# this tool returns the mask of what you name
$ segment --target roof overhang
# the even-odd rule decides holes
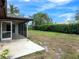
[[[27,22],[32,21],[32,19],[24,17],[14,17],[8,16],[4,18],[0,18],[0,20],[5,20],[16,21],[22,21]]]

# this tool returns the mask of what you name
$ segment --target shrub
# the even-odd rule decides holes
[[[1,52],[3,53],[0,53],[0,59],[8,59],[9,50],[7,49],[6,49]]]
[[[68,33],[72,33],[79,34],[79,24],[55,24],[51,25],[47,24],[46,25],[42,25],[34,27],[34,29],[38,30],[49,31],[59,32]]]
[[[38,30],[48,31],[48,27],[52,25],[53,24],[43,24],[45,25],[34,26],[33,29]]]

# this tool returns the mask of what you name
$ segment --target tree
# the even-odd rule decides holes
[[[79,22],[79,10],[76,11],[75,20]]]
[[[19,15],[19,9],[12,4],[11,3],[9,9],[10,11],[9,10],[10,15]]]
[[[51,23],[51,19],[47,14],[39,12],[39,13],[33,15],[32,18],[33,19],[32,26],[37,26],[49,23],[50,21]]]

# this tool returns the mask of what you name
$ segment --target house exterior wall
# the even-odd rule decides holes
[[[7,14],[7,0],[0,0],[0,18],[5,18]]]
[[[13,21],[11,22],[11,26],[13,29],[12,24],[12,23],[16,22],[15,29],[16,34],[20,34],[26,37],[27,37],[27,27],[25,23],[26,22],[30,21],[32,20],[24,17],[15,17],[7,16],[7,0],[0,0],[0,39],[2,37],[1,34],[1,27],[2,29],[1,25],[1,21]],[[4,26],[3,28],[5,29],[7,27]],[[13,33],[12,31],[11,33]],[[5,34],[4,36],[6,36]],[[12,30],[12,29],[11,28],[11,30]],[[12,35],[11,36],[12,38]]]

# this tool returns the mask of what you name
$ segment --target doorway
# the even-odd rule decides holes
[[[1,24],[1,38],[2,42],[4,40],[11,40],[12,38],[12,21],[2,21]]]

